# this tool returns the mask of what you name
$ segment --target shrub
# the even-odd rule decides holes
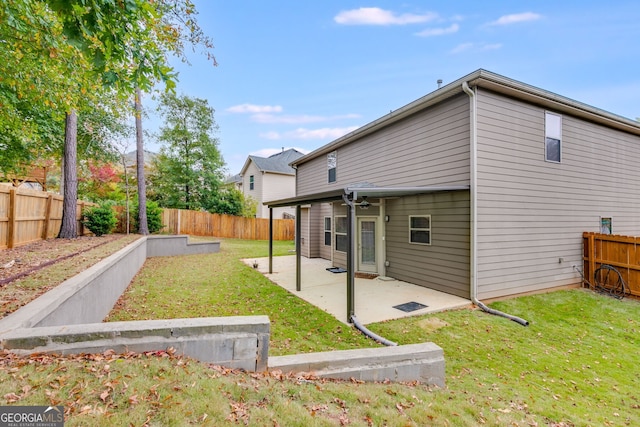
[[[147,201],[146,205],[147,215],[147,225],[149,233],[155,233],[159,231],[163,228],[161,215],[162,211],[156,202],[152,201]],[[139,213],[138,204],[136,203],[133,210],[134,214],[134,227],[138,230]]]
[[[103,203],[101,205],[87,209],[84,214],[84,219],[83,224],[93,233],[97,236],[101,236],[105,234],[109,234],[117,224],[117,220],[114,212],[112,208],[109,204]]]

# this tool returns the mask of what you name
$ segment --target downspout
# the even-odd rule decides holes
[[[470,98],[471,119],[470,134],[470,291],[471,301],[477,306],[485,312],[507,318],[525,326],[530,325],[528,321],[488,307],[477,298],[477,289],[478,285],[477,280],[477,100],[475,91],[471,89],[465,80],[462,84],[462,89]]]
[[[357,196],[353,193],[348,194],[345,192],[342,197],[347,207],[347,234],[348,238],[347,257],[347,271],[346,290],[347,320],[350,324],[352,322],[352,318],[355,314],[355,243],[354,239],[355,225],[355,208],[354,203]]]

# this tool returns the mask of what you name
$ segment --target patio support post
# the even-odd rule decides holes
[[[295,235],[296,257],[296,290],[301,292],[301,205],[297,205],[296,208],[296,219],[295,217],[296,225]]]
[[[347,287],[346,291],[347,295],[347,323],[353,323],[352,316],[355,315],[354,287],[355,283],[355,244],[354,233],[356,228],[355,225],[354,198],[353,193],[345,196],[344,198],[347,205],[347,237],[348,241],[347,254]]]
[[[269,270],[268,268],[269,274],[273,274],[273,208],[270,207],[269,210]]]

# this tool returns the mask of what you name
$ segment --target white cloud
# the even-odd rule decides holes
[[[464,43],[457,46],[449,52],[452,54],[457,54],[462,53],[469,50],[473,48],[474,44],[472,43]]]
[[[438,18],[437,14],[430,12],[421,15],[413,14],[397,14],[394,12],[374,7],[364,7],[362,8],[342,11],[334,17],[334,21],[339,24],[348,25],[402,25],[428,22]]]
[[[254,113],[252,114],[261,113],[275,113],[280,112],[283,110],[281,106],[275,105],[276,106],[266,105],[242,104],[233,106],[226,109],[226,111],[234,113]]]
[[[304,154],[309,154],[310,150],[298,147],[282,147],[278,148],[266,148],[249,153],[251,155],[262,157],[268,157],[275,154],[282,152],[283,150],[294,149]]]
[[[506,15],[502,16],[497,20],[488,25],[508,25],[516,23],[531,21],[537,20],[543,17],[541,15],[536,13],[530,12],[525,12],[523,13]]]
[[[272,124],[276,123],[287,124],[294,124],[315,123],[335,120],[359,118],[361,116],[357,114],[351,114],[331,116],[296,115],[285,115],[263,114],[254,114],[251,118],[254,122],[263,123],[268,123]]]
[[[458,54],[473,50],[474,52],[478,52],[494,50],[500,49],[503,45],[499,43],[492,44],[482,43],[464,43],[457,46],[449,52],[452,54]]]
[[[422,31],[414,34],[417,36],[424,37],[438,36],[455,33],[459,30],[459,25],[455,23],[450,26],[445,28],[436,28],[426,29]]]
[[[278,132],[269,132],[260,134],[261,137],[272,140],[289,139],[309,140],[310,139],[327,139],[331,140],[336,139],[358,128],[358,126],[350,126],[352,127],[338,128],[327,128],[313,129],[299,128],[292,131],[280,133]]]

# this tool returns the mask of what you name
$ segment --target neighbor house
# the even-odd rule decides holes
[[[640,123],[485,70],[478,70],[370,123],[292,162],[296,170],[296,197],[268,201],[270,207],[296,206],[300,213],[300,254],[331,260],[333,265],[369,274],[390,277],[474,300],[497,298],[579,284],[583,258],[582,233],[586,231],[640,235]]]
[[[257,202],[256,218],[269,218],[269,209],[263,205],[263,201],[295,196],[295,169],[289,164],[304,155],[295,149],[284,150],[269,157],[249,156],[246,161],[240,173],[241,183],[238,187],[244,193],[245,197],[249,197]],[[274,208],[274,218],[284,218],[295,213],[295,209],[288,207]]]

